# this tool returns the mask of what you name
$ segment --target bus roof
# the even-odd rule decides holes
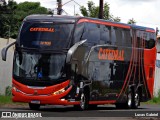
[[[80,19],[85,19],[101,22],[108,22],[108,23],[120,25],[127,26],[133,29],[142,30],[150,32],[154,32],[156,31],[152,28],[140,26],[136,25],[123,23],[110,21],[108,20],[101,19],[95,18],[85,17],[79,16],[75,16],[59,15],[48,15],[42,14],[38,14],[36,15],[30,15],[25,18],[24,21],[34,21],[47,22],[45,21],[50,22],[63,22],[67,23],[65,22],[73,23],[79,20]]]

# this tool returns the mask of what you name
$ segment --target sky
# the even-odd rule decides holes
[[[142,26],[150,27],[156,29],[157,26],[160,30],[160,17],[159,12],[160,0],[104,0],[104,2],[108,2],[110,5],[110,12],[113,16],[122,18],[121,19],[121,22],[126,23],[127,23],[128,20],[134,18],[134,19],[137,23],[135,24]],[[66,3],[71,0],[62,0],[62,4],[65,4],[63,8],[68,15],[74,15],[74,7],[75,9],[75,13],[76,13],[80,14],[79,7],[80,7],[79,5],[87,6],[87,4],[88,0],[73,0],[76,2],[70,1],[72,2]],[[18,3],[26,1],[39,2],[41,3],[41,6],[43,6],[47,8],[55,9],[57,6],[57,0],[13,0],[16,1]],[[99,0],[92,0],[95,4],[97,7],[99,4]],[[74,3],[77,2],[78,4]]]

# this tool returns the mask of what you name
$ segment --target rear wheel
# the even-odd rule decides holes
[[[118,103],[114,104],[116,105],[116,108],[120,109],[125,108],[130,109],[134,109],[138,108],[138,107],[140,104],[140,97],[138,92],[133,93],[135,92],[132,90],[130,92],[129,90],[127,97],[127,101],[124,103]]]
[[[40,108],[40,104],[37,104],[29,103],[29,106],[31,110],[38,110]]]
[[[133,92],[131,92],[133,91],[129,92],[127,98],[126,107],[130,109],[131,108],[132,108],[134,98],[133,100]]]
[[[130,91],[127,96],[127,99],[125,103],[118,103],[114,104],[116,105],[116,108],[121,109],[127,109],[125,108],[129,109],[132,108],[133,100],[133,93]]]
[[[136,107],[137,109],[140,104],[140,97],[138,92],[136,92],[134,96],[133,106],[132,107],[136,109]]]

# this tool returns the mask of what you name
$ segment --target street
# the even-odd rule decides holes
[[[156,119],[156,120],[160,119],[160,106],[158,105],[142,105],[137,109],[116,109],[114,105],[102,105],[98,106],[98,108],[94,110],[80,111],[78,111],[74,110],[73,106],[60,106],[46,105],[48,106],[43,106],[39,109],[41,110],[30,110],[28,106],[22,107],[14,107],[6,108],[8,107],[2,108],[0,108],[0,112],[6,112],[25,113],[41,113],[42,117],[42,119],[47,117],[48,118],[53,118],[53,117],[57,119],[64,119],[63,117],[67,118],[71,117],[76,119],[77,118],[86,118],[87,120],[92,118],[95,119],[101,119],[112,118],[109,120],[123,118],[123,120],[142,119],[140,118],[147,119]]]

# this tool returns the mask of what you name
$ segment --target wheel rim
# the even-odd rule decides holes
[[[132,97],[130,92],[128,95],[128,107],[131,107],[132,101]]]
[[[137,107],[139,103],[139,96],[137,92],[135,95],[135,106]]]
[[[82,109],[85,109],[85,97],[83,93],[81,95],[80,105]]]

